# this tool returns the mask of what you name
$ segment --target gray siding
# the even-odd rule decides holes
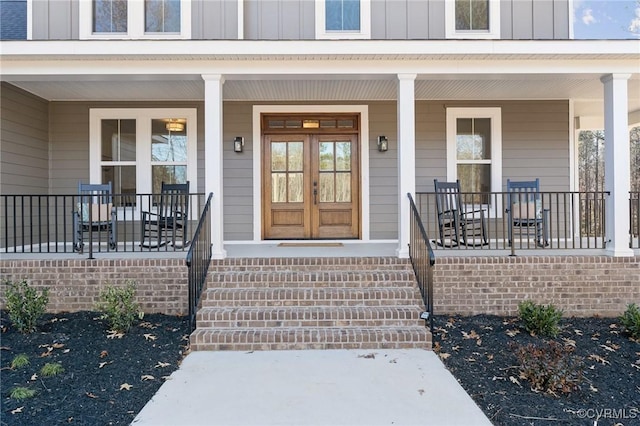
[[[315,2],[306,0],[246,0],[244,4],[244,13],[245,39],[272,40],[310,40],[315,39]]]
[[[439,1],[407,0],[376,0],[371,3],[371,38],[380,40],[385,39],[445,39],[445,20],[444,3]]]
[[[569,39],[569,31],[570,7],[568,0],[501,0],[501,39],[541,40],[552,39]]]
[[[455,102],[447,101],[446,107],[478,107],[485,106],[502,108],[502,160],[503,190],[506,185],[506,179],[527,180],[538,177],[543,191],[569,191],[569,109],[567,101],[526,101],[480,102]],[[446,180],[446,114],[445,105],[441,102],[428,102],[418,101],[416,105],[416,186],[417,192],[433,192],[433,179]]]
[[[79,23],[78,0],[33,0],[32,6],[33,14],[33,22],[32,31],[34,40],[70,40],[79,38],[78,21]]]
[[[0,193],[5,194],[47,194],[49,189],[49,142],[48,135],[49,121],[48,102],[4,82],[1,84],[0,125]]]
[[[238,13],[237,0],[194,0],[192,3],[192,39],[216,40],[219,39],[238,39]]]

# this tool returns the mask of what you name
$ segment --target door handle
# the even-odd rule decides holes
[[[317,181],[314,181],[313,184],[313,193],[314,205],[318,204],[317,203]]]

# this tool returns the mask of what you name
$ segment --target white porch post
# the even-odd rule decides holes
[[[398,168],[399,191],[398,210],[398,234],[399,244],[396,252],[399,258],[409,258],[409,251],[408,247],[410,234],[410,206],[407,193],[415,194],[415,84],[416,74],[398,74],[397,116]]]
[[[205,120],[205,194],[213,193],[211,208],[211,221],[212,256],[216,259],[222,259],[226,257],[223,243],[224,239],[223,182],[223,91],[224,77],[220,75],[202,75],[205,87],[204,96],[205,105],[204,110]]]
[[[606,252],[613,256],[634,256],[633,250],[629,249],[629,219],[630,163],[629,130],[628,125],[628,84],[629,74],[609,74],[601,78],[604,88],[605,158],[605,190],[610,192],[606,206]]]

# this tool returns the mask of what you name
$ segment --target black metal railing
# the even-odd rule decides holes
[[[205,204],[200,218],[193,236],[186,259],[186,264],[188,268],[188,285],[189,315],[190,333],[195,329],[195,322],[197,310],[201,294],[205,285],[208,270],[211,260],[212,255],[211,236],[211,211],[210,207],[211,199],[213,194],[210,193]]]
[[[606,244],[605,233],[607,192],[539,192],[536,202],[520,203],[509,211],[509,194],[505,192],[479,193],[460,193],[462,214],[456,223],[446,223],[439,219],[435,192],[420,192],[415,195],[417,209],[427,233],[431,238],[434,250],[510,250],[513,254],[516,250],[531,249],[604,249]],[[512,193],[511,203],[515,200]]]
[[[104,204],[90,203],[82,203],[79,194],[65,195],[0,195],[0,253],[88,253],[90,258],[96,252],[112,252],[187,251],[188,245],[181,242],[191,240],[193,226],[200,215],[204,198],[203,193],[193,193],[188,195],[189,201],[189,216],[181,218],[179,229],[172,229],[175,233],[168,232],[167,227],[175,223],[173,219],[156,221],[154,225],[163,226],[162,232],[157,232],[152,239],[142,234],[146,228],[141,225],[142,212],[153,212],[157,210],[160,194],[112,194],[108,210],[103,208]],[[175,238],[178,232],[180,238]]]
[[[630,248],[635,249],[640,249],[640,192],[631,192],[630,195]]]
[[[409,255],[416,277],[424,303],[427,317],[422,317],[428,321],[431,332],[433,332],[433,270],[435,263],[435,256],[417,208],[411,194],[407,194],[410,202],[410,222]]]

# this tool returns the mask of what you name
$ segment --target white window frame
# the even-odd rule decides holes
[[[371,0],[360,0],[360,31],[326,31],[326,15],[325,0],[315,0],[315,19],[316,39],[371,39]]]
[[[187,122],[187,180],[191,183],[190,192],[196,192],[197,178],[197,108],[151,108],[147,109],[141,108],[91,108],[90,112],[89,135],[89,178],[91,184],[100,184],[102,179],[102,165],[136,165],[136,193],[145,194],[152,193],[152,180],[151,137],[152,133],[151,124],[151,119],[170,118],[185,118]],[[101,158],[101,124],[103,119],[136,119],[136,161],[109,161],[103,162]],[[141,209],[146,209],[150,207],[137,205],[136,210],[136,219]]]
[[[447,154],[447,181],[453,182],[458,178],[457,173],[457,166],[459,162],[465,164],[474,163],[491,165],[491,192],[502,192],[502,120],[500,107],[470,107],[455,108],[451,107],[446,109],[446,132]],[[487,160],[471,160],[457,161],[457,118],[489,118],[491,121],[491,159]],[[495,205],[482,206],[491,212],[491,217],[501,217],[502,213],[501,205]],[[497,197],[496,203],[501,204],[501,197]]]
[[[93,16],[92,12],[93,0],[79,0],[79,37],[81,40],[94,39],[191,39],[191,0],[180,0],[180,16],[181,20],[179,33],[145,33],[144,0],[128,0],[127,33],[95,33],[92,31],[93,25]]]
[[[447,0],[445,3],[445,35],[447,39],[500,39],[500,0],[489,0],[489,30],[456,30],[455,23],[455,0]]]

